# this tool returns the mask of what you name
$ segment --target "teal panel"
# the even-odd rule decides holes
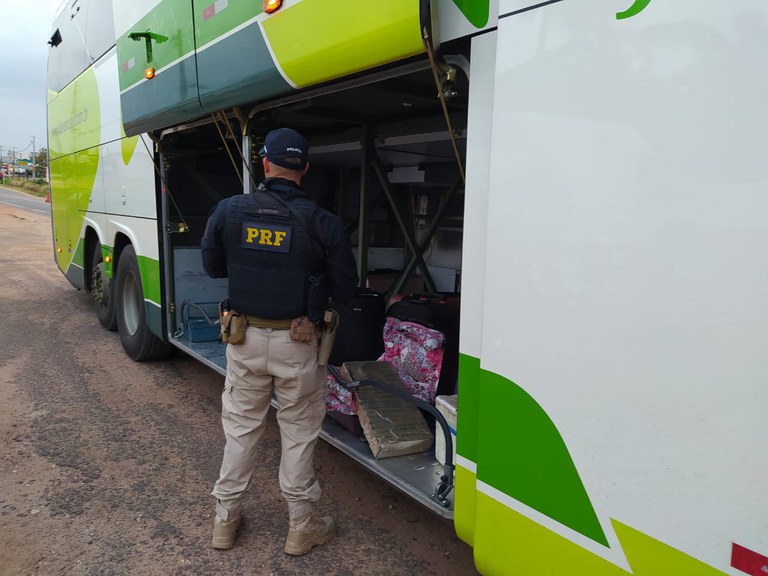
[[[154,304],[145,301],[145,308],[147,323],[149,330],[163,341],[167,340],[167,336],[163,332],[162,312],[160,307]]]
[[[154,78],[139,83],[121,95],[121,102],[126,135],[131,136],[184,121],[199,116],[201,112],[196,83],[197,77],[194,56],[191,56],[159,72]]]
[[[76,289],[81,290],[86,289],[85,278],[85,273],[83,269],[77,266],[69,265],[65,273],[65,276]]]
[[[224,39],[209,46],[197,55],[200,99],[204,113],[210,113],[224,108],[262,100],[280,94],[289,92],[293,89],[282,77],[274,65],[258,24],[254,23]]]

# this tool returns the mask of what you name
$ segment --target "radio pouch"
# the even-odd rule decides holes
[[[314,322],[310,321],[307,315],[293,319],[290,330],[290,336],[292,340],[305,343],[309,343],[316,338],[316,327]]]
[[[235,345],[243,343],[245,339],[247,327],[247,317],[228,307],[228,300],[223,300],[219,305],[219,309],[221,333],[221,341],[225,343]]]

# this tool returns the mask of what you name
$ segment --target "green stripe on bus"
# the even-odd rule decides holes
[[[460,366],[460,390],[457,414],[457,448],[460,455],[477,463],[477,479],[602,545],[609,546],[606,537],[564,441],[552,420],[530,395],[519,386],[504,377],[480,368],[480,361],[463,355]]]
[[[477,462],[479,400],[481,381],[480,361],[476,358],[462,353],[459,360],[459,382],[460,392],[458,396],[457,415],[457,430],[461,428],[461,434],[457,436],[457,453],[472,462]]]
[[[144,298],[153,302],[160,306],[161,303],[161,287],[160,283],[161,279],[160,265],[158,260],[142,256],[137,255],[137,260],[141,278],[142,288],[144,294]]]
[[[453,0],[454,4],[458,7],[469,21],[477,28],[482,28],[487,25],[489,18],[490,8],[488,0]]]

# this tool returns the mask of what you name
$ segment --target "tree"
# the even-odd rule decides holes
[[[34,176],[38,177],[47,173],[48,161],[48,149],[44,147],[39,149],[34,158],[35,172]]]

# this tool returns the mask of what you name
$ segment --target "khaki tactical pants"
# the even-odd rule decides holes
[[[219,480],[215,483],[212,493],[217,499],[216,513],[224,520],[235,517],[239,512],[240,500],[248,486],[256,463],[256,445],[265,428],[266,416],[273,393],[279,404],[277,415],[281,435],[282,451],[279,474],[281,488],[288,505],[290,518],[299,518],[311,512],[314,503],[320,498],[321,490],[314,474],[313,453],[325,414],[325,368],[317,365],[317,342],[302,343],[291,340],[288,330],[248,327],[244,344],[227,346],[227,373],[222,400],[222,423],[226,442]]]

